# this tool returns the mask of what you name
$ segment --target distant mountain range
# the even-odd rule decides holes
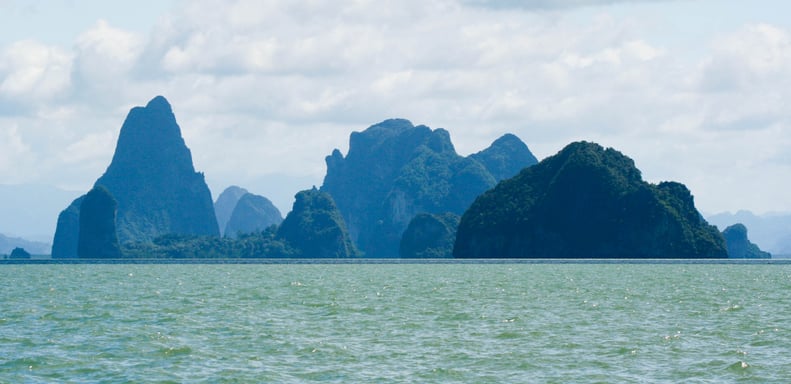
[[[325,159],[328,169],[321,188],[301,191],[285,219],[269,199],[231,186],[213,203],[202,173],[196,171],[170,105],[164,97],[157,96],[144,107],[133,107],[123,124],[112,162],[88,194],[76,198],[59,214],[52,249],[52,258],[89,257],[400,257],[651,257],[768,257],[747,239],[776,254],[791,253],[791,216],[761,217],[745,212],[710,216],[711,222],[723,228],[740,222],[724,235],[705,221],[695,207],[692,193],[682,184],[673,182],[645,183],[633,161],[616,150],[587,142],[575,142],[539,163],[525,144],[513,134],[504,134],[485,149],[466,157],[456,153],[448,131],[414,124],[404,119],[386,120],[350,135],[348,154],[335,150]],[[57,201],[64,205],[76,194],[42,188],[0,186],[0,198],[7,192],[5,208],[17,209],[0,216],[9,229],[28,230],[37,215],[51,215],[36,222],[53,222],[56,209],[36,201]],[[47,244],[31,242],[11,236],[1,236],[0,254],[21,246],[34,254],[47,253]]]
[[[75,198],[82,193],[77,191],[69,191],[46,185],[23,184],[21,185],[0,185],[0,232],[6,236],[23,238],[27,240],[47,243],[51,242],[55,229],[58,213]]]
[[[9,255],[13,249],[18,247],[23,248],[30,253],[36,255],[45,255],[50,253],[50,243],[30,241],[20,238],[10,237],[0,234],[0,255]]]

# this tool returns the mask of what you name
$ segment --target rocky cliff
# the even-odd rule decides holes
[[[115,219],[116,221],[117,203],[107,189],[101,186],[97,186],[87,193],[80,206],[79,223],[78,258],[118,258],[122,256],[116,230]]]
[[[78,258],[78,252],[79,233],[80,219],[80,207],[86,195],[84,195],[74,200],[69,206],[60,213],[57,220],[57,224],[52,246],[51,257],[55,259],[68,258]]]
[[[337,149],[326,158],[327,172],[321,190],[332,195],[345,220],[353,239],[367,257],[397,257],[400,239],[410,220],[419,212],[435,213],[450,212],[460,215],[478,195],[495,185],[499,177],[532,164],[533,158],[526,146],[521,147],[509,136],[487,150],[466,158],[457,154],[447,131],[440,129],[433,130],[423,125],[415,126],[407,120],[393,119],[376,124],[361,132],[353,132],[350,137],[349,150],[345,158]]]
[[[672,181],[655,185],[645,182],[632,160],[614,149],[605,149],[595,143],[577,142],[569,145],[556,154],[504,181],[478,198],[464,214],[459,225],[454,251],[454,257],[470,258],[727,258],[723,237],[714,226],[708,225],[696,209],[692,195],[684,185]]]
[[[722,233],[725,239],[729,258],[746,259],[766,259],[771,258],[771,254],[763,251],[755,244],[748,239],[748,232],[746,227],[742,223],[737,223],[726,228]]]
[[[190,151],[185,144],[170,105],[164,97],[158,95],[144,107],[132,108],[123,124],[112,161],[105,173],[96,181],[95,186],[104,186],[117,201],[118,207],[116,225],[119,241],[123,243],[133,241],[149,241],[162,234],[189,234],[218,236],[219,232],[209,190],[204,180],[203,174],[195,172]],[[53,244],[53,255],[72,255],[75,251],[70,248],[58,249],[61,245],[71,247],[71,242],[60,240],[78,238],[79,226],[72,213],[65,214],[63,222],[59,219]],[[67,210],[73,211],[75,207],[71,206]]]

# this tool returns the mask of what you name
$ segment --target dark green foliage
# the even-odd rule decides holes
[[[10,259],[29,259],[31,258],[31,254],[26,251],[25,249],[17,247],[13,249],[8,257]]]
[[[395,257],[401,237],[410,220],[419,212],[439,213],[452,212],[460,215],[478,195],[495,185],[498,180],[487,168],[488,164],[497,167],[497,174],[508,173],[510,169],[520,169],[531,164],[527,158],[533,158],[523,143],[523,151],[509,138],[474,157],[465,158],[456,153],[447,131],[440,129],[432,130],[425,126],[414,126],[408,120],[391,119],[351,134],[349,150],[346,158],[337,150],[326,158],[327,173],[321,190],[332,195],[345,220],[352,238],[367,257]]]
[[[79,229],[80,223],[80,207],[86,195],[84,195],[74,200],[65,210],[59,214],[54,238],[52,248],[51,257],[55,259],[64,258],[78,258]]]
[[[298,250],[298,257],[317,258],[346,258],[359,256],[357,251],[348,234],[342,217],[330,195],[315,189],[298,192],[292,210],[283,221],[277,232],[277,237]]]
[[[454,256],[468,258],[508,257],[531,258],[679,258],[726,257],[724,242],[716,228],[707,224],[695,209],[692,195],[683,184],[671,182],[654,185],[644,182],[632,160],[613,149],[605,149],[595,143],[577,142],[569,145],[556,155],[522,171],[513,178],[502,182],[476,200],[462,218],[454,248]]]
[[[525,144],[519,138],[512,134],[506,134],[494,141],[490,147],[469,157],[481,162],[497,181],[503,180],[513,176],[527,166],[535,164],[538,162]]]
[[[722,233],[727,245],[728,255],[729,258],[747,259],[766,259],[771,258],[771,254],[763,251],[755,244],[748,239],[746,226],[740,223],[737,223],[726,228]]]
[[[267,228],[273,225],[279,225],[283,220],[280,211],[273,205],[271,201],[262,196],[246,193],[238,201],[231,215],[224,232],[227,237],[235,237],[239,234],[258,232]]]
[[[125,256],[131,258],[174,258],[178,259],[189,258],[289,258],[297,256],[297,251],[283,241],[275,238],[276,228],[274,226],[260,232],[243,234],[234,239],[211,236],[179,235],[167,235],[159,237],[150,242],[139,242],[124,244],[123,251]]]
[[[456,230],[459,223],[460,217],[452,213],[436,214],[420,213],[411,220],[401,239],[399,250],[400,257],[405,258],[447,258],[452,257],[453,245],[455,240]]]
[[[238,202],[240,198],[248,192],[246,189],[236,186],[230,186],[223,191],[218,197],[214,204],[215,213],[221,235],[225,234],[225,229]]]
[[[78,258],[121,258],[121,253],[115,226],[117,207],[116,201],[106,188],[97,186],[86,194],[80,207],[79,221]]]

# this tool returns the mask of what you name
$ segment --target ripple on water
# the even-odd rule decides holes
[[[788,291],[791,266],[643,265],[262,265],[12,266],[0,267],[0,279],[7,281],[0,305],[0,382],[349,382],[490,382],[791,382],[791,332],[783,328],[788,322]]]

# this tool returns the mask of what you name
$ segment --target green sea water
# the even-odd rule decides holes
[[[0,383],[116,383],[120,382],[197,383],[639,383],[776,383],[791,381],[791,265],[462,264],[366,265],[5,265],[0,267]]]

